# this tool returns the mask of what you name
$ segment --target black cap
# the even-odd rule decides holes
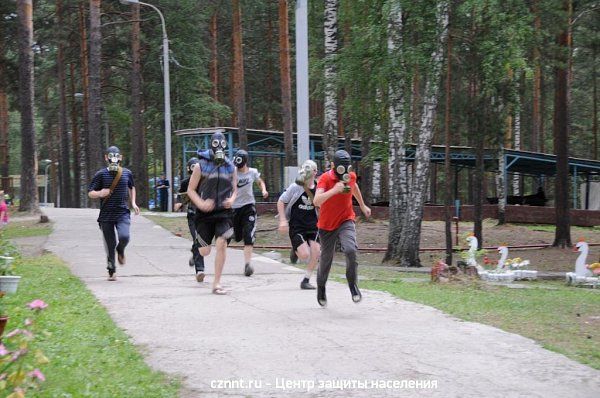
[[[344,150],[339,150],[335,152],[333,162],[336,165],[343,164],[347,164],[351,163],[351,158],[348,152]]]
[[[108,147],[105,153],[107,154],[110,153],[119,153],[120,155],[120,151],[118,147],[116,146],[112,146]]]

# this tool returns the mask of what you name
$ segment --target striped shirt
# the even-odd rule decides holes
[[[129,169],[123,168],[122,176],[109,199],[101,199],[101,204],[100,213],[97,222],[119,222],[124,216],[129,217],[130,213],[128,201],[129,197],[129,193],[128,189],[132,189],[134,185],[133,175]],[[108,171],[108,168],[103,168],[96,173],[88,187],[88,191],[97,191],[110,188],[116,173]]]

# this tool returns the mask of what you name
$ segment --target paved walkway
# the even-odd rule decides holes
[[[211,295],[209,283],[197,284],[187,264],[190,242],[175,236],[141,216],[133,217],[131,243],[127,251],[127,266],[118,270],[118,282],[107,282],[101,234],[95,222],[97,210],[73,209],[45,209],[56,225],[45,247],[68,262],[73,272],[83,280],[116,321],[142,349],[147,361],[153,368],[183,377],[184,383],[183,397],[275,397],[286,396],[329,397],[429,396],[442,397],[600,397],[600,372],[544,349],[529,339],[480,324],[460,321],[430,307],[396,299],[385,293],[365,291],[363,303],[353,304],[346,286],[335,283],[328,284],[329,308],[318,308],[314,292],[298,289],[302,272],[261,256],[253,259],[257,274],[249,278],[243,277],[242,251],[229,250],[223,281],[231,293],[226,296]],[[213,262],[212,254],[206,261],[210,275]]]

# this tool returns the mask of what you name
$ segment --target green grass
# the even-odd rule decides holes
[[[3,237],[7,239],[38,236],[46,236],[50,234],[52,230],[52,227],[50,223],[40,223],[36,220],[29,220],[27,221],[11,221],[3,230]]]
[[[489,285],[478,281],[441,284],[432,284],[427,281],[428,275],[409,274],[370,267],[360,269],[359,274],[367,279],[361,282],[361,288],[385,291],[399,298],[431,306],[464,320],[488,324],[535,340],[546,348],[563,354],[573,359],[600,370],[600,290],[568,287],[561,282],[524,282],[533,288],[518,289]],[[336,279],[341,280],[345,268],[335,267]],[[424,278],[424,282],[407,282],[402,279],[407,278]]]
[[[16,262],[16,271],[22,278],[17,294],[3,297],[10,317],[6,331],[19,327],[27,316],[31,315],[25,304],[36,298],[46,301],[49,305],[36,320],[36,329],[45,332],[37,334],[42,339],[35,343],[51,361],[40,369],[47,377],[40,390],[27,396],[42,397],[173,397],[178,395],[180,381],[168,379],[164,374],[153,371],[145,364],[141,355],[125,333],[116,326],[106,311],[78,278],[74,277],[60,259],[51,254],[35,258],[22,258]]]

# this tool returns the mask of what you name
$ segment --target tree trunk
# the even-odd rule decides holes
[[[405,160],[407,135],[407,123],[404,111],[406,83],[399,75],[392,75],[388,89],[389,105],[388,109],[389,117],[389,130],[388,137],[389,145],[388,168],[389,209],[390,215],[389,225],[388,246],[383,261],[397,261],[399,255],[398,251],[400,240],[403,235],[403,221],[406,215],[407,207],[406,207],[408,187],[407,172],[407,165]],[[392,3],[388,23],[388,36],[387,45],[388,57],[398,61],[398,64],[392,73],[397,72],[403,67],[402,63],[403,57],[402,51],[403,41],[403,21],[400,3]]]
[[[272,106],[275,102],[273,92],[273,79],[274,75],[273,70],[273,64],[274,63],[270,62],[270,56],[267,63],[267,80],[266,84],[267,96],[267,101],[268,105],[265,113],[263,117],[263,123],[266,129],[273,129],[273,125]],[[270,3],[267,3],[268,8],[266,17],[267,21],[267,47],[269,50],[274,47],[273,42],[273,25],[271,13],[271,8]]]
[[[242,41],[242,28],[240,0],[232,0],[233,14],[233,50],[234,104],[237,122],[239,143],[239,148],[248,150],[248,142],[246,128],[246,113],[245,94],[244,67]]]
[[[484,170],[484,140],[486,128],[482,122],[484,120],[488,120],[489,113],[487,111],[489,105],[486,103],[482,103],[479,100],[480,106],[476,106],[477,112],[473,112],[474,120],[475,118],[473,125],[476,138],[476,161],[475,178],[473,187],[474,191],[474,233],[478,240],[479,250],[483,244],[483,185],[483,181],[485,177]],[[483,101],[487,101],[485,98]]]
[[[593,151],[593,156],[594,160],[598,160],[598,125],[597,86],[597,81],[596,72],[597,46],[598,45],[594,44],[592,50],[592,84],[593,90],[592,97],[592,130],[594,146]]]
[[[293,147],[293,141],[292,128],[293,124],[292,115],[291,85],[290,66],[289,24],[288,5],[288,0],[279,0],[279,53],[280,69],[281,91],[282,111],[284,138],[285,166],[293,166],[296,164]]]
[[[210,29],[210,48],[211,52],[210,71],[210,78],[212,83],[211,92],[211,97],[215,102],[219,102],[219,86],[218,63],[218,12],[216,9],[211,16]],[[220,125],[220,121],[216,112],[213,117],[215,126]]]
[[[569,183],[568,150],[569,118],[569,79],[568,66],[569,28],[571,16],[569,12],[570,8],[570,0],[563,0],[563,10],[569,16],[563,27],[562,31],[557,38],[557,43],[563,55],[555,67],[555,87],[554,118],[553,123],[555,152],[557,159],[555,185],[555,201],[556,223],[555,238],[552,246],[562,247],[571,246],[570,226]]]
[[[34,120],[34,70],[33,37],[33,7],[32,0],[17,0],[17,10],[19,22],[18,31],[19,63],[19,101],[21,117],[21,193],[19,211],[35,212],[39,211],[36,176],[37,172],[37,156]]]
[[[364,202],[369,206],[372,201],[372,188],[373,184],[372,161],[367,161],[363,158],[359,165],[360,179],[360,188],[363,198]],[[361,154],[368,154],[371,149],[371,139],[369,134],[363,134],[361,142]]]
[[[80,183],[85,186],[92,179],[94,171],[88,161],[90,158],[90,151],[88,135],[89,135],[89,121],[88,117],[89,109],[89,55],[87,43],[87,32],[84,3],[79,3],[78,12],[78,16],[80,39],[80,47],[81,77],[83,98],[82,111],[82,133],[80,137],[81,141],[80,162],[82,166],[82,180]],[[88,200],[88,196],[83,194],[83,203],[87,208]]]
[[[338,139],[338,122],[337,111],[338,103],[337,99],[336,80],[337,76],[336,59],[338,44],[338,16],[337,16],[339,0],[325,0],[324,23],[324,31],[325,49],[324,60],[325,64],[324,69],[324,111],[323,144],[325,152],[325,161],[332,162],[334,154],[337,149]]]
[[[403,266],[421,266],[419,255],[421,228],[425,195],[430,174],[430,163],[431,148],[434,131],[433,125],[435,120],[439,96],[439,86],[441,79],[448,28],[448,5],[445,1],[438,4],[436,25],[438,29],[436,47],[431,56],[429,70],[426,76],[420,127],[415,157],[412,182],[410,186],[406,217],[403,221],[403,234],[400,240],[399,246],[395,248],[394,258]]]
[[[90,176],[103,166],[102,130],[102,104],[101,81],[101,12],[101,0],[90,0],[90,17],[89,60],[89,89],[88,122],[89,126],[87,143],[89,152],[87,162],[89,169]]]
[[[9,153],[9,115],[7,89],[6,71],[5,40],[4,24],[0,22],[0,175],[2,178],[1,188],[7,192],[9,191]]]
[[[444,200],[445,222],[445,241],[446,245],[445,260],[446,264],[452,264],[452,251],[453,247],[452,238],[452,213],[451,208],[453,200],[452,193],[452,175],[450,154],[450,149],[452,141],[451,118],[452,94],[451,86],[452,78],[452,48],[453,42],[451,33],[448,35],[446,61],[447,63],[445,93],[445,114],[444,118],[445,138],[444,186],[445,190]]]
[[[522,104],[521,98],[522,86],[518,77],[516,81],[517,91],[516,102],[515,106],[514,127],[514,150],[521,150],[522,147],[521,142],[522,144],[521,113],[522,109],[521,102]],[[521,193],[520,187],[522,180],[521,176],[517,173],[515,173],[512,180],[513,190],[513,195],[520,195]]]
[[[536,153],[539,149],[540,125],[541,114],[540,109],[541,81],[541,55],[539,47],[539,43],[535,43],[533,51],[533,63],[534,68],[533,85],[532,118],[531,146],[530,150]],[[534,26],[534,36],[538,41],[541,37],[541,17],[539,7],[539,0],[533,0]]]
[[[74,63],[70,63],[70,86],[71,108],[72,147],[73,155],[73,180],[74,182],[73,187],[72,206],[76,208],[81,207],[81,195],[82,191],[81,180],[80,150],[78,116],[78,103],[75,95],[76,91],[75,78],[75,67]]]
[[[148,203],[148,168],[145,132],[142,117],[142,94],[143,96],[141,69],[140,38],[140,4],[134,4],[131,6],[132,16],[131,47],[132,51],[131,92],[132,114],[131,139],[131,159],[132,171],[136,187],[137,201],[139,205],[146,207]]]
[[[61,198],[61,207],[72,207],[71,203],[72,195],[70,169],[71,171],[70,158],[67,112],[65,67],[64,52],[64,42],[62,33],[62,29],[64,29],[63,4],[62,0],[56,0],[57,31],[56,34],[58,40],[57,59],[57,74],[59,99],[58,116],[59,142],[60,153],[59,158],[59,174]]]

